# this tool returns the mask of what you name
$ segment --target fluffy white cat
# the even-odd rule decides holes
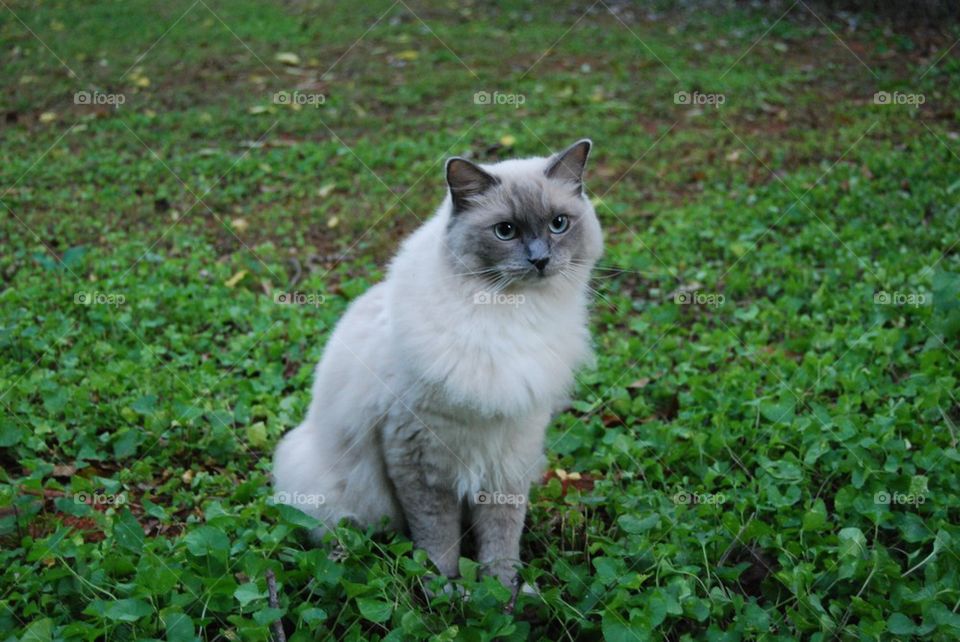
[[[318,518],[324,524],[315,536],[346,518],[360,524],[405,528],[446,576],[455,576],[464,527],[473,531],[482,568],[509,584],[515,577],[529,485],[542,471],[545,430],[553,413],[564,404],[573,382],[573,373],[591,357],[587,303],[589,273],[602,251],[602,235],[595,213],[582,188],[582,173],[592,144],[585,139],[552,157],[511,160],[482,166],[454,157],[446,165],[449,194],[437,212],[403,243],[385,279],[352,303],[331,336],[316,371],[312,401],[304,422],[284,437],[276,449],[273,468],[276,497]]]

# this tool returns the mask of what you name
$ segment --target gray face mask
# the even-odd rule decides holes
[[[600,243],[600,231],[593,209],[583,194],[582,177],[591,142],[585,140],[548,159],[537,171],[512,171],[508,168],[483,168],[461,158],[451,159],[447,165],[447,181],[450,188],[452,213],[447,232],[447,243],[456,270],[481,274],[499,289],[518,284],[532,284],[559,277],[579,264],[589,262]]]

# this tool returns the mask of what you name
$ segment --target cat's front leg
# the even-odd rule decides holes
[[[415,435],[409,436],[402,431],[393,438],[385,436],[384,451],[387,470],[402,508],[414,544],[425,551],[441,573],[448,577],[456,577],[459,573],[458,563],[460,552],[461,530],[461,504],[452,484],[443,476],[428,452],[423,452],[424,445]]]
[[[511,587],[517,582],[517,572],[520,566],[520,541],[526,513],[526,494],[528,489],[518,487],[506,491],[482,492],[477,495],[470,507],[471,519],[478,547],[478,559],[483,573],[496,577],[506,586]]]

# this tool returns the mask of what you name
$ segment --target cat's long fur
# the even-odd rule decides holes
[[[590,144],[554,157],[513,160],[486,166],[447,167],[451,190],[438,212],[403,243],[385,279],[352,303],[331,336],[316,371],[312,402],[304,422],[285,436],[274,454],[274,480],[277,497],[321,519],[319,534],[345,517],[363,525],[380,524],[385,517],[392,528],[407,528],[445,575],[457,575],[462,505],[470,509],[481,562],[503,581],[511,580],[517,562],[525,505],[477,504],[477,493],[498,493],[525,498],[531,482],[542,470],[544,433],[553,412],[566,400],[575,370],[591,357],[587,318],[587,286],[590,270],[603,249],[599,223],[578,181]],[[487,239],[488,228],[510,208],[534,217],[536,212],[570,212],[571,248],[554,247],[555,272],[521,278],[504,288],[484,265],[489,253],[513,251],[499,239]],[[474,255],[476,246],[488,243],[487,254]],[[504,265],[517,263],[512,256],[497,257]],[[470,184],[478,175],[487,185]],[[468,226],[456,218],[473,216]]]

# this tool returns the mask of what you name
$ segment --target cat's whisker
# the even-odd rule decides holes
[[[618,310],[617,306],[612,301],[609,297],[587,283],[576,283],[566,270],[561,270],[559,274],[572,284],[582,285],[586,290],[605,303],[613,310]]]
[[[450,275],[450,277],[465,276],[481,275],[488,274],[492,274],[497,272],[500,270],[496,267],[489,267],[478,270],[463,272],[454,273]]]
[[[499,273],[498,268],[494,267],[473,271],[454,273],[444,277],[445,280],[457,278],[461,278],[474,276],[476,277],[493,276]]]
[[[494,293],[498,293],[502,292],[514,282],[514,278],[508,274],[501,274],[500,278],[494,283],[493,290]]]
[[[610,272],[616,274],[636,274],[647,277],[655,276],[655,274],[651,272],[644,272],[635,270],[631,270],[620,266],[612,265],[597,264],[592,266],[593,271],[599,271]],[[575,265],[588,266],[588,263],[575,259],[571,259],[570,263]]]

